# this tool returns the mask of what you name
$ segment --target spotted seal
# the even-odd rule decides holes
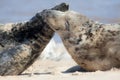
[[[119,68],[120,66],[120,24],[102,24],[94,21],[79,13],[72,11],[68,11],[64,12],[53,10],[46,10],[43,15],[45,22],[55,31],[60,35],[65,46],[69,53],[72,57],[80,66],[88,71],[104,70],[108,70],[114,67]]]
[[[0,74],[1,76],[10,75],[15,75],[20,74],[36,61],[36,60],[44,49],[49,42],[53,36],[54,32],[49,26],[49,25],[46,24],[42,18],[42,12],[38,12],[33,18],[28,21],[19,23],[15,23],[9,24],[8,23],[3,25],[1,23],[0,28]],[[64,3],[60,3],[62,4],[56,6],[51,10],[59,10],[64,11],[68,10],[68,4]]]

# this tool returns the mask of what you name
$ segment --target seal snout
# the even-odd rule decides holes
[[[42,17],[44,21],[45,22],[50,25],[52,25],[54,23],[55,19],[55,15],[53,10],[44,10],[42,13],[43,16]]]
[[[44,20],[48,19],[53,18],[55,17],[54,10],[45,10],[42,12],[43,16],[42,16]]]
[[[45,10],[42,12],[43,16],[42,16],[44,21],[54,30],[56,30],[54,31],[58,30],[56,31],[64,29],[65,20],[64,19],[64,15],[65,13],[60,11],[54,10]]]

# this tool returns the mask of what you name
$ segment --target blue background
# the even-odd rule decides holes
[[[94,20],[101,21],[99,22],[106,23],[120,23],[120,0],[0,0],[0,23],[7,23],[16,22],[20,22],[28,20],[38,12],[42,11],[43,9],[47,9],[53,7],[58,4],[62,2],[65,2],[69,4],[70,6],[70,10],[73,10],[81,13],[85,15]],[[57,42],[61,42],[61,41],[58,35],[55,35],[54,38]]]

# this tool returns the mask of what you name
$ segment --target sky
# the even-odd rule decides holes
[[[73,10],[85,15],[91,19],[96,20],[103,23],[120,23],[120,0],[0,0],[0,23],[9,23],[20,22],[28,20],[32,18],[36,13],[41,11],[45,9],[48,9],[55,6],[56,5],[61,3],[64,2],[68,3],[70,6],[70,10]],[[59,42],[60,40],[58,36],[53,37]]]

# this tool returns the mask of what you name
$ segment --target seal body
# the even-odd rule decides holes
[[[77,13],[73,11],[69,11],[63,12],[52,10],[48,10],[44,11],[44,17],[47,24],[55,31],[60,35],[65,46],[69,53],[76,62],[83,68],[89,71],[104,70],[108,70],[114,67],[119,68],[120,66],[120,24],[102,24],[91,20],[85,16],[81,14]]]
[[[27,22],[15,23],[7,24],[9,23],[2,25],[4,24],[0,24],[0,76],[12,75],[16,75],[20,74],[35,62],[40,55],[41,53],[49,42],[53,36],[54,35],[54,31],[43,21],[42,16],[42,12],[40,12],[38,13],[28,21]],[[65,3],[62,3],[52,8],[52,10],[59,10],[64,11],[68,10],[69,7],[70,6]]]

